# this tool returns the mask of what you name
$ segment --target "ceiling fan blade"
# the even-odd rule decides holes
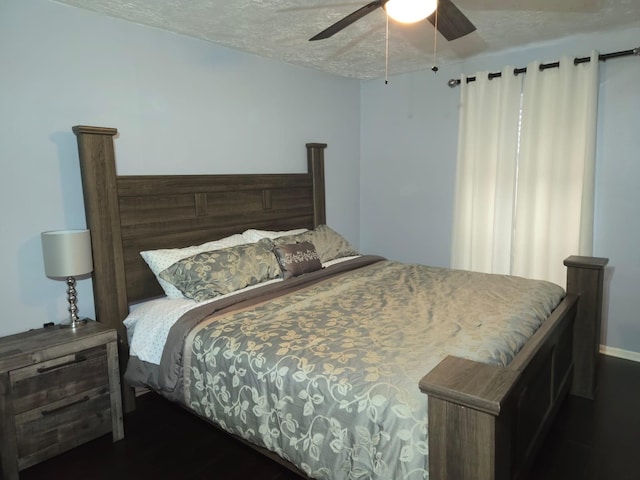
[[[384,2],[383,0],[376,0],[364,6],[338,21],[313,37],[308,40],[311,41],[319,40],[328,38],[332,36],[366,15],[378,8],[381,7]]]
[[[447,40],[451,41],[466,35],[476,30],[476,28],[471,22],[457,7],[451,0],[438,0],[437,17],[437,26],[438,30]],[[435,26],[436,24],[436,12],[427,18]]]

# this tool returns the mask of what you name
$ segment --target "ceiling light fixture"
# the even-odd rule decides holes
[[[437,6],[437,0],[389,0],[383,5],[389,17],[401,23],[415,23],[425,19],[435,11]]]

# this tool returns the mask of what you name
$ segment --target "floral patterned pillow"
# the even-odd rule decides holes
[[[218,250],[200,253],[180,260],[161,272],[159,276],[173,285],[181,291],[185,297],[194,299],[198,302],[229,293],[268,280],[280,277],[281,271],[277,260],[272,250],[273,246],[270,239],[263,239],[256,243],[240,245]]]
[[[310,242],[304,242],[295,244],[275,245],[274,251],[281,269],[283,277],[286,280],[293,277],[318,270],[322,269],[322,264],[314,245]]]
[[[322,263],[339,258],[354,255],[358,255],[358,253],[349,243],[346,239],[326,225],[320,225],[314,229],[297,235],[279,237],[273,240],[275,246],[307,242],[311,242],[314,246]]]
[[[207,242],[201,245],[182,248],[162,249],[143,251],[140,254],[153,272],[167,297],[172,298],[183,298],[183,294],[175,286],[159,277],[160,272],[180,260],[200,253],[227,248],[242,244],[248,243],[241,234],[236,234],[218,240]]]

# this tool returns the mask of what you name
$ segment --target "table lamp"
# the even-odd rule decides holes
[[[57,278],[66,278],[70,317],[69,327],[74,328],[86,323],[86,319],[81,321],[78,316],[76,281],[75,277],[91,273],[93,268],[92,259],[90,230],[61,230],[44,232],[41,235],[45,272],[48,277]]]

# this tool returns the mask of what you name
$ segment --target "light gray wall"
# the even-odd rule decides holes
[[[378,253],[400,260],[447,266],[449,258],[457,134],[459,90],[446,87],[448,78],[481,70],[498,70],[505,64],[521,66],[534,59],[553,60],[564,54],[586,55],[592,47],[605,52],[637,47],[638,29],[579,37],[475,58],[459,64],[443,67],[436,76],[429,70],[391,78],[389,86],[378,80],[361,83],[248,55],[189,38],[109,18],[43,0],[0,0],[0,159],[3,171],[0,177],[3,229],[0,258],[4,268],[0,335],[22,331],[66,317],[65,285],[44,277],[39,236],[41,230],[85,227],[75,138],[70,129],[75,123],[117,127],[116,152],[120,173],[226,173],[230,172],[305,171],[304,142],[327,142],[327,206],[329,223],[364,252]],[[640,112],[640,61],[635,57],[602,63],[597,163],[595,255],[611,257],[610,284],[604,344],[640,353],[640,333],[635,313],[640,310],[636,284],[640,281],[639,236],[640,165],[638,161]],[[81,313],[94,314],[90,280],[78,282]]]
[[[604,53],[638,47],[640,28],[575,37],[495,54],[480,56],[458,64],[444,67],[435,75],[429,70],[390,78],[389,86],[378,80],[363,82],[361,93],[361,249],[399,260],[442,266],[449,266],[457,141],[459,89],[449,89],[445,81],[462,73],[472,74],[478,71],[499,71],[504,65],[523,66],[533,60],[554,61],[564,55],[585,56],[594,48]],[[609,285],[605,323],[602,342],[610,347],[640,353],[640,297],[638,290],[640,279],[640,174],[638,126],[640,122],[640,57],[629,57],[600,63],[600,86],[597,153],[595,231],[594,255],[610,258]]]
[[[355,244],[359,245],[359,82],[248,55],[200,41],[42,0],[0,0],[0,159],[2,163],[0,190],[3,229],[0,258],[3,266],[0,327],[0,336],[63,320],[66,315],[66,284],[44,276],[39,234],[47,229],[84,228],[85,222],[75,137],[70,128],[77,124],[117,127],[120,133],[116,141],[117,168],[121,174],[152,173],[306,172],[306,142],[328,142],[326,173],[328,223]],[[90,280],[78,281],[80,314],[94,315]]]

